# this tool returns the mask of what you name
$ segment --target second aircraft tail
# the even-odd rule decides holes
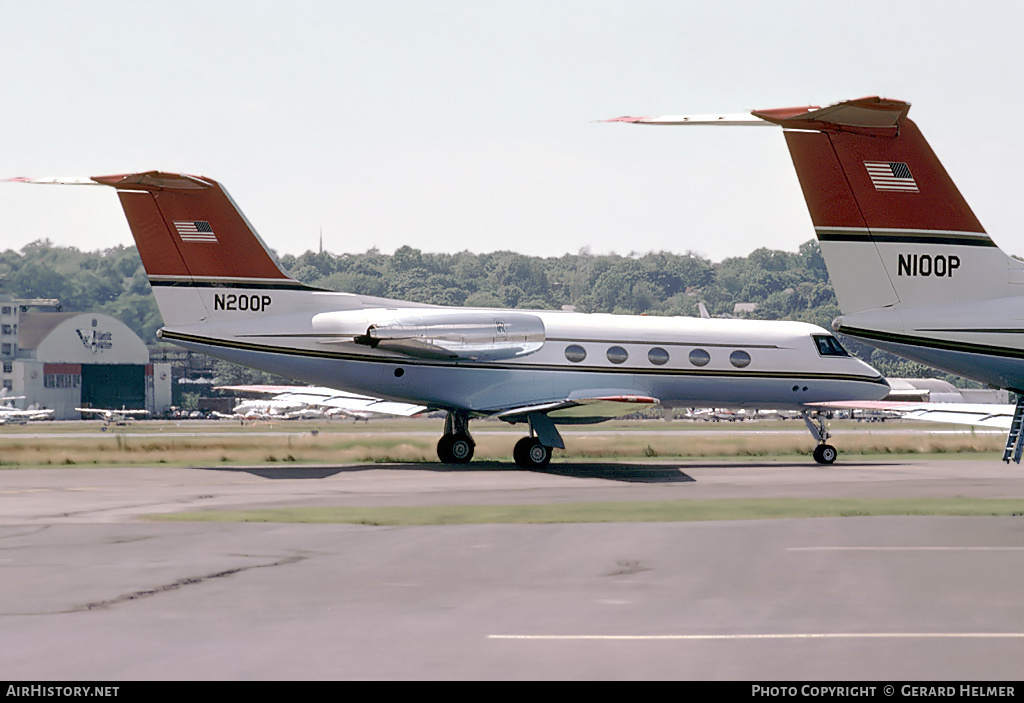
[[[869,97],[792,114],[792,110],[755,111],[753,115],[785,127],[785,136],[841,309],[845,314],[881,307],[920,307],[1012,296],[1011,285],[1023,266],[997,248],[913,121],[907,118],[909,103]]]
[[[907,117],[910,103],[870,96],[829,106],[756,110],[747,114],[618,118],[612,121],[658,125],[778,125],[782,127],[839,304],[845,315],[880,308],[901,309],[980,301],[1024,294],[1024,264],[1003,253],[990,238],[914,122]]]

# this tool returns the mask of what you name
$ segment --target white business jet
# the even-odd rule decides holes
[[[848,355],[829,332],[804,323],[443,307],[311,288],[287,274],[219,183],[206,177],[153,171],[82,179],[15,179],[35,182],[100,184],[116,188],[163,317],[162,339],[222,359],[317,385],[448,412],[436,452],[444,463],[470,462],[476,445],[468,429],[472,418],[490,417],[529,425],[529,435],[516,444],[512,455],[520,467],[544,467],[555,449],[565,447],[556,425],[593,423],[652,407],[750,407],[807,410],[808,404],[832,400],[878,400],[886,395],[890,387],[876,370]],[[823,419],[805,413],[805,421],[818,442],[814,457],[823,464],[836,460]]]

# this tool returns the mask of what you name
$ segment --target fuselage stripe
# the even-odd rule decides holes
[[[887,243],[958,245],[963,246],[996,247],[995,242],[985,233],[937,230],[887,229],[877,229],[834,227],[815,227],[816,234],[819,241]]]
[[[150,277],[149,282],[152,287],[181,287],[258,290],[263,289],[274,291],[287,290],[323,292],[327,289],[312,287],[293,280],[284,280],[280,282],[268,281],[258,281],[231,279],[205,280],[195,280],[187,278],[158,278]]]
[[[958,352],[979,354],[1010,358],[1019,358],[1024,359],[1024,349],[1017,349],[1005,347],[931,338],[917,337],[912,335],[898,334],[882,331],[848,327],[840,327],[838,332],[845,335],[899,344]]]
[[[680,369],[590,366],[519,363],[514,364],[476,361],[449,361],[427,360],[404,357],[386,357],[320,350],[309,350],[269,345],[263,345],[190,335],[164,330],[161,335],[161,339],[186,343],[256,352],[316,358],[354,361],[402,366],[455,367],[492,370],[496,369],[509,370],[603,373],[632,375],[693,376],[746,379],[753,378],[836,380],[857,381],[876,384],[886,384],[883,376],[867,376],[848,374],[789,371],[753,371],[702,369]]]

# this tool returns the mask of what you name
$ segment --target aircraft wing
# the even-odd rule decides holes
[[[102,414],[107,413],[119,415],[145,415],[149,414],[149,411],[144,409],[116,409],[94,408],[75,408],[76,411],[83,413],[97,413]]]
[[[271,400],[286,401],[337,410],[343,412],[380,414],[410,417],[430,409],[425,406],[389,401],[373,397],[350,393],[325,387],[254,385],[239,385],[237,386],[220,386],[218,389],[252,393],[273,394]]]
[[[840,409],[879,410],[899,413],[903,419],[908,419],[955,424],[963,424],[1009,430],[1015,410],[1015,405],[963,403],[918,403],[894,401],[882,401],[838,402],[811,404],[816,407]]]
[[[546,415],[555,422],[565,424],[597,422],[627,415],[659,404],[659,399],[637,395],[629,391],[594,390],[596,391],[575,391],[563,400],[513,408],[496,412],[491,416],[510,422],[524,421],[531,415]]]

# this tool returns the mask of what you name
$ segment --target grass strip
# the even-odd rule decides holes
[[[530,524],[697,521],[906,515],[917,516],[997,516],[1024,515],[1024,500],[960,498],[936,499],[826,499],[767,498],[763,499],[735,499],[505,505],[346,507],[342,506],[268,509],[240,511],[205,511],[152,515],[148,519],[164,521],[251,522],[328,524],[333,523],[381,526],[402,526],[477,524]]]

